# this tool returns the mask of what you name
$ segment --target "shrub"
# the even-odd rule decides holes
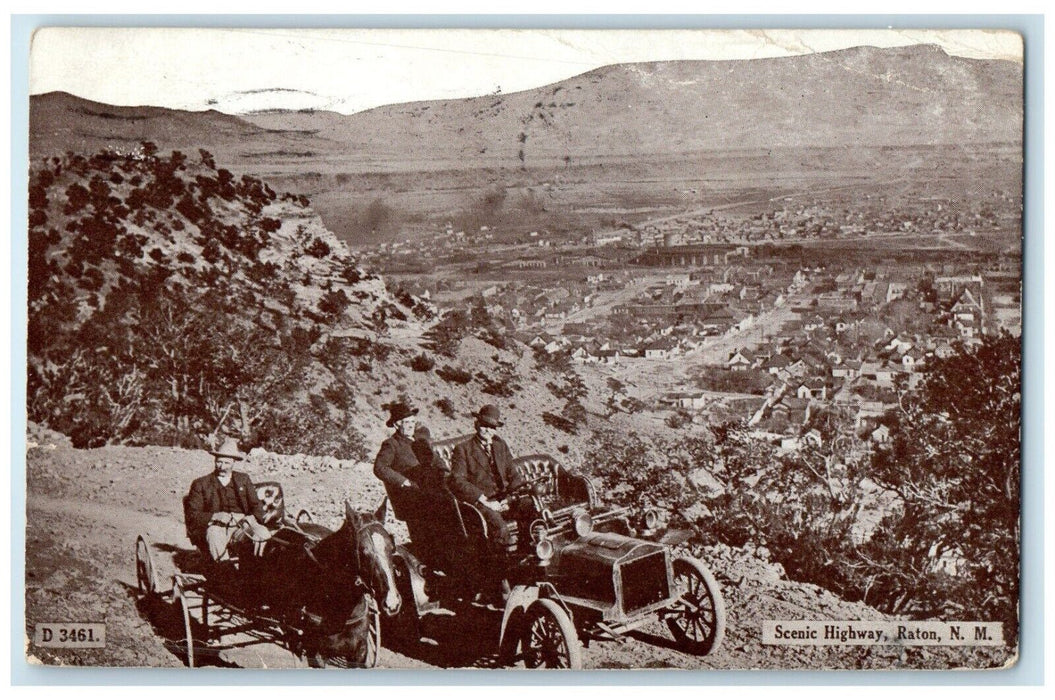
[[[544,423],[569,434],[573,434],[577,431],[574,422],[560,415],[549,412],[543,412],[542,417]]]
[[[475,375],[481,386],[481,392],[500,397],[507,398],[512,396],[521,389],[515,369],[512,365],[504,364],[499,364],[491,374],[480,371]]]
[[[508,349],[509,343],[507,338],[499,327],[492,325],[484,329],[480,332],[478,337],[490,345],[500,350]]]
[[[432,370],[435,365],[435,360],[429,356],[423,353],[421,353],[413,358],[409,366],[415,371],[420,372],[426,372]]]
[[[353,400],[352,393],[347,385],[342,382],[335,382],[324,387],[321,392],[321,396],[332,405],[341,410],[347,410],[353,406]]]
[[[343,314],[346,309],[350,306],[351,302],[348,298],[343,289],[332,290],[323,295],[318,304],[318,310],[331,319],[335,319]]]
[[[676,430],[692,424],[692,416],[686,409],[679,409],[669,414],[665,420],[665,424],[669,427]]]
[[[363,278],[361,270],[356,265],[354,261],[346,262],[341,271],[342,278],[350,284],[355,284]]]
[[[445,365],[436,371],[437,375],[445,381],[460,384],[468,384],[472,379],[472,374],[467,371],[447,365]]]
[[[462,339],[470,331],[469,317],[464,311],[454,310],[446,314],[443,319],[426,332],[425,336],[429,344],[429,348],[435,353],[449,357],[454,357]]]
[[[434,404],[443,414],[445,416],[453,419],[455,416],[455,410],[453,402],[449,398],[445,397],[435,401]]]
[[[329,245],[321,239],[315,238],[310,246],[307,247],[306,252],[307,254],[317,258],[325,258],[330,254],[331,250]]]
[[[392,347],[383,343],[370,343],[370,355],[375,361],[384,362],[388,358],[392,350]]]

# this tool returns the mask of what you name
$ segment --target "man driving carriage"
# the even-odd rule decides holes
[[[215,459],[213,472],[197,479],[192,483],[186,503],[187,526],[191,539],[197,546],[206,548],[213,561],[229,560],[232,548],[248,539],[253,541],[254,554],[260,554],[265,541],[271,536],[271,531],[262,523],[265,513],[249,475],[233,470],[234,462],[245,460],[245,455],[240,451],[236,440],[228,437],[219,448],[211,452]]]

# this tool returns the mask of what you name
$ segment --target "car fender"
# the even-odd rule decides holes
[[[500,654],[504,660],[511,662],[519,642],[521,623],[528,609],[540,596],[540,588],[536,585],[518,585],[513,587],[506,602],[502,621],[499,645]]]
[[[660,544],[668,546],[677,546],[683,544],[690,539],[695,534],[693,530],[685,529],[667,529],[656,541]]]

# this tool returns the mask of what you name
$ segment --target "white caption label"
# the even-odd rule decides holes
[[[842,645],[953,646],[1004,646],[1002,623],[973,621],[844,621],[765,620],[762,627],[762,640],[765,645],[809,645],[813,646]]]
[[[106,625],[102,623],[39,623],[35,625],[33,644],[41,647],[64,648],[101,648],[106,646]]]

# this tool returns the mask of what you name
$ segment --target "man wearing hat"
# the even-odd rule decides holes
[[[374,474],[384,483],[397,517],[405,519],[402,505],[409,505],[408,499],[402,497],[419,489],[421,484],[420,465],[414,449],[414,434],[417,423],[418,409],[401,401],[389,405],[389,417],[386,423],[387,427],[395,429],[393,434],[382,443],[374,463]]]
[[[217,562],[229,559],[231,546],[248,538],[254,542],[254,551],[258,554],[271,533],[261,522],[264,517],[264,508],[257,496],[255,487],[247,474],[233,470],[234,463],[246,459],[234,438],[227,438],[219,448],[211,452],[215,459],[215,469],[212,473],[197,479],[192,483],[186,503],[187,528],[192,541],[199,546],[204,542],[212,559]]]
[[[512,456],[508,446],[497,434],[497,428],[503,426],[498,407],[492,404],[486,404],[475,415],[475,435],[454,448],[451,459],[450,489],[457,497],[476,506],[488,523],[489,536],[496,545],[504,548],[514,543],[507,524],[502,514],[510,510],[510,503],[504,496],[525,484],[525,479],[514,469]]]
[[[394,433],[382,443],[374,463],[374,474],[384,483],[386,492],[392,505],[395,516],[408,524],[411,540],[428,547],[430,532],[421,530],[428,520],[430,504],[429,489],[434,486],[427,466],[420,462],[421,447],[415,445],[418,409],[400,401],[390,405],[387,426],[394,429]]]

